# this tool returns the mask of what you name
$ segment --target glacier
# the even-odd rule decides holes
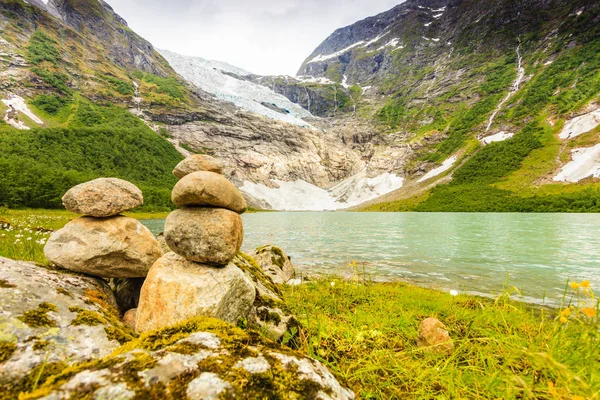
[[[560,173],[553,178],[554,181],[575,183],[589,177],[600,178],[600,143],[590,148],[580,148],[572,150],[572,161],[568,163],[561,169]]]
[[[245,181],[240,190],[257,199],[265,201],[271,205],[272,209],[283,211],[330,211],[343,209],[355,206],[401,188],[405,179],[391,173],[385,173],[372,178],[368,177],[367,172],[364,170],[348,178],[329,189],[324,189],[303,180],[298,180],[289,182],[278,180],[271,180],[278,187],[272,188],[263,184]]]
[[[164,49],[158,52],[164,57],[178,74],[201,89],[215,96],[219,99],[230,102],[247,111],[261,115],[274,120],[278,120],[298,126],[312,128],[312,125],[303,119],[307,118],[315,118],[312,114],[299,105],[292,102],[284,96],[276,93],[269,88],[243,79],[243,76],[251,75],[251,73],[223,62],[207,60],[199,57],[183,56]],[[275,105],[279,109],[286,110],[286,113],[281,113],[263,105],[263,103]],[[239,79],[229,74],[240,77]]]

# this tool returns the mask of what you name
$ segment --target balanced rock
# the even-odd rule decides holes
[[[444,353],[449,354],[454,350],[454,344],[444,324],[440,321],[434,318],[426,318],[419,326],[417,342],[418,346],[427,348],[427,350],[433,353],[438,354]]]
[[[95,217],[106,217],[113,216],[140,206],[143,204],[143,196],[141,191],[133,184],[123,180],[115,178],[102,178],[80,184],[70,189],[62,198],[63,204],[66,209],[75,213]]]
[[[255,290],[253,285],[239,268],[232,264],[226,266],[222,268],[217,268],[192,262],[172,252],[160,258],[152,267],[142,288],[136,319],[136,331],[142,332],[161,328],[176,324],[192,317],[201,316],[215,317],[225,321],[236,323],[241,318],[247,315],[255,299]]]
[[[240,214],[246,211],[247,204],[244,198],[237,188],[229,181],[221,175],[213,172],[202,171],[189,174],[182,178],[175,186],[172,192],[172,202],[178,206],[208,206],[228,209]]]
[[[202,400],[219,399],[315,399],[350,400],[355,398],[354,393],[342,385],[323,364],[305,355],[263,339],[259,334],[244,331],[231,324],[211,318],[199,317],[162,330],[143,335],[96,364],[75,364],[70,372],[40,383],[37,391],[28,395],[28,399],[145,399],[152,398]]]
[[[122,216],[117,216],[109,218],[80,217],[70,222],[63,228],[51,235],[44,249],[44,253],[49,260],[59,266],[69,270],[106,278],[136,278],[146,276],[151,266],[162,254],[159,244],[151,232],[137,220]]]
[[[59,366],[66,367],[68,362],[78,362],[106,356],[115,350],[123,340],[132,339],[132,332],[120,323],[115,301],[108,285],[101,279],[73,274],[67,271],[50,270],[33,264],[0,257],[0,398],[16,398],[24,383],[31,383],[33,378],[41,373],[33,368],[45,365],[46,371],[51,371]],[[14,397],[10,396],[12,388],[16,390]]]
[[[294,275],[294,268],[289,257],[279,248],[268,244],[267,246],[257,247],[251,255],[260,266],[265,273],[270,276],[274,283],[279,284],[287,283]]]
[[[169,247],[176,253],[192,261],[214,265],[227,265],[235,256],[241,247],[243,239],[243,227],[240,215],[230,210],[217,208],[181,208],[170,213],[165,222],[165,239]]]
[[[210,156],[196,154],[188,157],[178,164],[173,171],[173,174],[180,179],[189,174],[201,171],[207,171],[222,174],[223,170],[223,166],[220,161]]]

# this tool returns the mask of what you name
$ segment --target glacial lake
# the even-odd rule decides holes
[[[359,213],[337,212],[274,212],[243,215],[245,234],[243,250],[247,251],[264,244],[276,244],[290,255],[297,269],[309,273],[351,275],[350,262],[356,261],[360,271],[376,281],[390,281],[399,280],[434,288],[494,296],[498,295],[506,282],[520,290],[524,301],[557,305],[561,300],[567,280],[590,280],[593,288],[600,293],[600,214],[505,214],[483,213]],[[164,220],[141,221],[156,234],[163,230]]]

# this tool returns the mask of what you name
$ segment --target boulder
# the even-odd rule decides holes
[[[137,312],[136,329],[140,333],[173,325],[191,317],[202,316],[214,317],[234,323],[247,315],[255,299],[255,291],[254,287],[241,270],[232,264],[219,268],[195,263],[171,252],[160,258],[152,267],[143,285]]]
[[[194,154],[186,158],[177,165],[173,171],[173,174],[180,179],[189,174],[201,171],[207,171],[222,174],[223,170],[223,166],[221,162],[215,158],[207,155]]]
[[[63,228],[51,235],[44,249],[44,253],[49,260],[59,266],[69,270],[107,278],[131,278],[144,277],[152,265],[162,254],[159,243],[150,231],[137,220],[122,216],[104,218],[80,217],[70,222]]]
[[[249,255],[253,257],[265,273],[270,276],[273,281],[277,284],[283,284],[290,280],[294,275],[294,268],[291,261],[291,258],[284,253],[280,248],[270,245],[259,247],[254,250],[255,251]]]
[[[454,344],[444,324],[440,321],[434,318],[427,318],[422,321],[419,327],[418,334],[417,343],[419,347],[427,348],[428,351],[437,354],[451,354],[454,349]]]
[[[301,328],[300,324],[284,303],[282,293],[278,286],[274,283],[270,276],[266,274],[252,257],[243,253],[239,253],[232,262],[241,269],[248,278],[254,285],[256,292],[256,297],[253,305],[247,317],[248,326],[262,332],[272,340],[292,344],[292,340],[297,337]]]
[[[129,310],[137,307],[139,300],[141,288],[144,282],[144,278],[114,278],[109,281],[109,284],[114,294],[118,307],[122,314]]]
[[[135,329],[137,311],[136,307],[135,309],[131,309],[126,312],[125,313],[122,320],[122,323],[132,330],[134,331]]]
[[[95,217],[106,217],[113,216],[140,206],[143,204],[143,196],[141,190],[131,183],[117,178],[102,178],[80,184],[72,188],[63,196],[62,201],[66,209],[75,213]]]
[[[196,318],[166,329],[145,334],[94,365],[79,364],[72,367],[70,372],[41,383],[37,391],[28,395],[30,399],[43,398],[47,400],[74,398],[107,399],[142,399],[151,398],[200,400],[226,398],[253,399],[319,399],[349,400],[355,398],[354,393],[342,385],[326,367],[319,362],[300,353],[277,345],[264,339],[257,333],[244,331],[230,324],[210,318]]]
[[[214,208],[183,208],[171,212],[165,221],[165,239],[169,247],[176,253],[192,261],[214,265],[227,265],[235,256],[241,247],[243,239],[243,227],[241,217],[236,213],[230,210]]]
[[[202,171],[189,174],[182,178],[175,186],[172,192],[172,202],[178,206],[205,206],[223,208],[228,209],[240,214],[244,213],[247,208],[247,204],[244,198],[238,189],[229,181],[221,175],[213,172]]]
[[[114,296],[107,284],[99,279],[74,274],[67,271],[50,270],[33,264],[0,257],[0,387],[8,393],[12,390],[24,390],[34,383],[37,376],[45,376],[52,371],[66,367],[66,362],[80,362],[107,356],[122,343],[133,338],[133,332],[120,323]]]

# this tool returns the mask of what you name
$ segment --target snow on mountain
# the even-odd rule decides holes
[[[600,178],[600,144],[595,145],[595,146],[587,148],[580,148],[572,150],[572,161],[568,163],[563,167],[558,175],[553,178],[554,181],[575,183],[589,177]]]
[[[451,168],[457,160],[457,156],[452,156],[443,162],[442,165],[430,171],[417,181],[419,183],[423,182],[434,177],[438,176]]]
[[[257,199],[266,201],[274,210],[291,211],[309,211],[338,210],[358,205],[398,189],[402,187],[404,182],[403,178],[391,173],[385,173],[369,179],[365,170],[357,174],[346,179],[328,190],[320,188],[303,180],[299,180],[292,182],[286,182],[279,180],[272,181],[279,188],[271,188],[264,185],[246,181],[240,190]]]
[[[165,50],[158,50],[174,69],[178,73],[187,80],[205,91],[214,95],[218,98],[232,103],[247,111],[262,115],[271,119],[283,121],[295,125],[305,127],[312,127],[303,119],[313,117],[308,111],[281,95],[264,86],[243,79],[243,77],[252,74],[242,69],[223,62],[207,60],[199,57],[184,56]]]

